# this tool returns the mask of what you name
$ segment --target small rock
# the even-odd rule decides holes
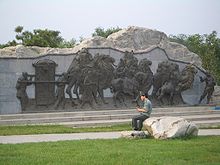
[[[148,132],[144,131],[124,131],[122,132],[121,133],[121,137],[130,139],[133,138],[139,138],[143,139],[148,137],[149,136]]]

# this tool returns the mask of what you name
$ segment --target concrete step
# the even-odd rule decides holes
[[[100,111],[102,110],[96,111],[84,111],[66,112],[62,112],[44,113],[35,113],[19,114],[1,115],[0,114],[0,118],[1,120],[8,119],[24,119],[39,118],[43,118],[64,117],[68,117],[85,116],[101,115],[116,114],[124,114],[129,113],[136,110],[132,109],[128,109],[130,110],[106,110]]]
[[[123,119],[119,120],[107,120],[91,121],[86,121],[72,122],[56,123],[60,125],[65,125],[71,127],[85,127],[106,126],[110,125],[125,124],[130,123],[131,125],[131,119]],[[192,121],[194,123],[199,127],[210,126],[219,126],[220,124],[220,119],[216,120],[196,120],[198,121],[189,120],[187,121]]]
[[[186,111],[181,111],[177,112],[179,111],[175,112],[177,111],[169,112],[152,112],[152,115],[155,116],[165,116],[169,115],[174,116],[178,116],[193,115],[201,115],[216,114],[220,114],[220,111],[209,111],[211,110],[207,111],[207,110],[200,112],[202,111],[197,111],[191,110],[193,111],[184,112]]]
[[[104,126],[113,125],[122,124],[131,123],[131,119],[119,119],[117,120],[103,120],[87,121],[71,122],[64,122],[58,123],[56,124],[63,125],[64,125],[72,127],[87,127],[100,126]]]
[[[85,121],[102,120],[108,120],[119,119],[130,118],[135,115],[133,114],[122,114],[118,115],[101,115],[87,116],[69,117],[62,117],[44,118],[38,118],[24,119],[20,119],[2,120],[0,121],[0,125],[4,125],[13,124],[11,125],[20,124],[29,124],[46,123],[50,123],[67,122],[71,122],[75,121],[76,122],[81,121]]]
[[[111,113],[110,112],[108,113],[87,113],[74,115],[68,114],[63,115],[47,116],[32,116],[30,117],[26,116],[23,118],[22,119],[19,115],[17,118],[15,118],[16,116],[11,117],[13,118],[4,117],[0,120],[14,120],[12,119],[21,120],[25,120],[25,119],[29,120],[38,118],[42,119],[55,118],[72,118],[70,117],[76,118],[80,118],[94,116],[120,116],[131,115],[135,115],[139,113],[134,110],[130,110],[125,113],[123,112],[121,113],[120,111],[116,113],[115,112]],[[154,111],[153,110],[152,115],[158,116],[175,115],[173,116],[190,115],[200,115],[215,114],[219,114],[220,112],[220,111],[202,111],[204,112],[196,111],[193,110],[189,112],[180,111],[182,112],[160,112]]]
[[[15,119],[22,119],[41,118],[45,118],[62,117],[66,117],[85,116],[104,115],[112,114],[110,115],[119,114],[127,114],[134,113],[137,111],[134,109],[123,109],[121,110],[105,110],[87,111],[83,111],[65,112],[60,112],[42,113],[34,113],[18,114],[0,115],[0,120]],[[187,112],[197,112],[199,115],[199,112],[203,113],[209,111],[211,111],[212,107],[207,106],[204,106],[200,107],[175,107],[159,108],[155,108],[153,109],[153,113],[161,113],[165,114],[173,112]]]
[[[99,115],[85,116],[65,117],[59,117],[39,118],[34,118],[18,119],[14,119],[0,120],[0,125],[9,125],[28,124],[48,123],[73,122],[88,121],[92,121],[97,120],[95,121],[102,120],[113,120],[130,119],[135,115],[140,114],[136,112],[134,113],[127,114],[123,114],[109,115],[111,114],[103,115]],[[220,112],[218,111],[212,111],[214,112],[209,112],[200,114],[188,113],[179,113],[173,112],[163,115],[165,114],[157,113],[152,113],[152,117],[169,116],[177,116],[182,117],[186,119],[193,120],[205,120],[220,119]]]
[[[36,124],[49,124],[70,123],[78,123],[80,126],[80,123],[97,123],[101,125],[101,122],[104,121],[111,123],[118,122],[130,121],[133,116],[139,114],[135,109],[123,109],[121,110],[107,110],[85,111],[67,112],[45,113],[34,113],[22,114],[4,115],[0,115],[0,125],[13,125]],[[158,108],[154,108],[152,113],[152,117],[169,116],[177,116],[185,118],[189,120],[196,121],[206,120],[207,121],[212,120],[216,120],[220,119],[220,110],[211,110],[214,108],[206,106],[201,107],[178,107]]]
[[[60,118],[68,119],[73,118],[71,119],[78,120],[87,120],[96,119],[100,117],[102,117],[110,119],[113,117],[124,118],[127,116],[129,118],[132,116],[136,115],[139,113],[134,110],[130,111],[130,110],[125,113],[122,111],[123,112],[114,113],[116,112],[110,113],[91,113],[72,115],[73,114],[68,115],[68,114],[63,115],[58,115],[46,116],[48,115],[41,117],[40,115],[40,117],[36,115],[35,117],[31,116],[31,117],[26,116],[22,118],[23,117],[19,116],[16,119],[16,116],[10,117],[4,117],[0,120],[0,124],[4,121],[27,121],[39,119],[43,120],[62,119]],[[177,116],[194,115],[201,115],[216,114],[220,114],[220,111],[202,111],[204,112],[196,111],[193,110],[188,112],[183,111],[179,112],[156,112],[152,112],[152,116],[166,116],[168,115],[173,116]]]

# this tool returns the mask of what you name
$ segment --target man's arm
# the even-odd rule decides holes
[[[145,110],[147,109],[137,107],[137,111],[140,112],[148,112],[148,110]]]

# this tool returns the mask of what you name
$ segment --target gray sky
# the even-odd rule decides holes
[[[77,39],[81,36],[85,38],[90,37],[96,27],[110,28],[111,27],[119,27],[124,28],[130,26],[139,26],[158,30],[166,33],[167,35],[172,34],[208,34],[215,30],[217,31],[219,37],[220,29],[220,0],[0,0],[0,15],[1,17],[0,44],[2,44],[12,40],[15,38],[15,34],[14,30],[16,26],[20,25],[24,27],[24,30],[32,31],[34,29],[47,29],[60,31],[63,38],[69,40],[73,38]]]

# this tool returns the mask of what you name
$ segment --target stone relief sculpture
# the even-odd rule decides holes
[[[169,80],[167,81],[165,81],[165,82],[162,86],[158,91],[158,100],[163,104],[164,104],[163,100],[164,96],[165,98],[167,94],[168,96],[167,95],[168,99],[168,103],[169,105],[173,105],[174,104],[173,102],[174,96],[179,94],[177,90],[176,89],[178,82],[178,76],[177,72],[175,73],[170,74]]]
[[[180,72],[179,70],[179,66],[177,64],[170,62],[166,61],[168,62],[163,62],[158,65],[159,71],[158,69],[155,75],[154,84],[154,88],[153,93],[154,95],[156,91],[157,92],[156,94],[159,101],[163,104],[164,104],[162,99],[167,96],[168,104],[170,104],[170,105],[174,104],[173,99],[175,95],[178,96],[176,100],[177,103],[182,102],[181,93],[182,92],[186,90],[191,88],[193,84],[195,75],[197,72],[196,68],[191,64],[186,65],[184,69]],[[163,85],[160,81],[159,77],[163,77],[162,78]],[[163,74],[163,76],[160,75]]]
[[[152,62],[146,58],[138,60],[133,51],[130,52],[126,51],[123,57],[119,59],[119,63],[115,65],[115,59],[109,55],[99,54],[92,55],[86,48],[82,48],[76,55],[68,69],[60,75],[55,75],[55,62],[48,60],[41,60],[32,65],[35,67],[36,75],[32,76],[25,72],[18,80],[16,85],[17,93],[17,97],[20,101],[22,110],[27,109],[28,97],[26,91],[26,86],[33,84],[35,85],[35,100],[36,106],[44,106],[47,108],[60,109],[65,109],[66,106],[72,109],[85,108],[86,103],[92,109],[98,107],[104,107],[111,108],[125,106],[135,106],[135,100],[137,103],[139,97],[139,93],[148,93],[157,104],[164,105],[170,105],[183,103],[181,93],[186,90],[192,88],[197,69],[191,64],[185,65],[181,72],[178,64],[169,60],[158,63],[155,75],[151,69]],[[208,104],[214,89],[215,82],[212,76],[207,73],[206,77],[201,77],[201,82],[205,82],[206,84],[205,90],[200,98],[199,103],[207,96],[207,102]],[[112,97],[110,98],[105,97],[105,89],[110,89]],[[32,81],[32,77],[36,77],[34,81]],[[64,97],[67,93],[68,98]],[[55,77],[59,77],[56,80]]]
[[[206,77],[200,77],[200,81],[203,82],[207,83],[206,84],[205,88],[203,92],[203,93],[200,98],[199,103],[201,103],[201,102],[207,95],[207,104],[209,104],[211,97],[214,91],[214,87],[216,84],[216,83],[212,75],[208,72],[206,73]]]
[[[133,51],[129,52],[125,52],[125,54],[123,58],[121,58],[117,68],[116,68],[114,72],[116,79],[112,80],[111,86],[111,90],[113,94],[114,105],[117,106],[117,101],[126,105],[124,97],[127,95],[131,96],[135,101],[137,97],[139,99],[138,94],[140,91],[144,92],[148,92],[152,85],[153,81],[153,73],[150,68],[150,65],[153,63],[145,58],[144,60],[143,58],[138,64],[138,59],[133,55]]]
[[[48,106],[54,104],[55,98],[55,69],[57,65],[54,61],[47,59],[43,60],[40,60],[33,64],[33,65],[35,69],[35,97],[36,105],[39,106]]]
[[[162,88],[161,87],[166,83],[164,82],[169,82],[171,76],[172,78],[176,77],[173,75],[178,75],[179,71],[179,66],[176,64],[169,61],[164,61],[160,63],[159,62],[156,72],[153,77],[153,88],[152,95],[154,98],[160,95],[161,91],[158,90]]]
[[[71,100],[73,106],[77,105],[74,102],[72,94],[72,89],[74,85],[73,93],[77,96],[77,98],[80,102],[79,93],[79,88],[82,84],[83,80],[85,76],[84,70],[86,70],[86,69],[90,63],[93,59],[91,54],[90,54],[86,48],[82,48],[77,54],[77,58],[74,58],[68,70],[67,71],[68,76],[67,83],[68,84],[66,90],[66,92],[69,96]]]
[[[57,99],[56,100],[55,105],[54,103],[54,108],[57,109],[61,103],[62,105],[62,109],[65,109],[66,100],[65,97],[65,88],[67,77],[68,76],[67,73],[63,73],[58,79],[56,82],[57,87],[55,95]]]
[[[113,94],[113,98],[114,106],[118,107],[116,101],[118,101],[126,106],[125,100],[125,96],[127,95],[132,97],[130,98],[133,98],[133,101],[137,98],[138,94],[139,83],[134,79],[136,78],[129,79],[131,78],[124,77],[126,78],[119,78],[112,80],[111,85],[111,90]]]
[[[26,91],[27,86],[31,85],[32,83],[32,79],[33,77],[28,75],[28,73],[26,72],[22,72],[21,78],[20,76],[18,79],[16,85],[17,92],[16,96],[19,100],[21,105],[21,109],[24,110],[25,110],[29,100]]]
[[[81,108],[83,108],[83,107],[86,103],[89,104],[92,109],[94,109],[93,99],[96,103],[96,104],[98,103],[96,97],[97,97],[98,85],[98,81],[97,77],[99,76],[97,72],[94,70],[90,69],[88,70],[87,70],[82,84],[80,86],[80,90],[82,94],[81,101]]]
[[[154,73],[153,82],[153,86],[152,97],[156,97],[156,95],[158,91],[165,81],[167,81],[169,76],[168,72],[166,72],[166,67],[165,62],[161,62],[160,64],[159,62],[155,75]]]
[[[196,68],[191,64],[188,64],[182,71],[180,75],[180,76],[177,89],[178,90],[181,92],[188,89],[192,87],[194,80],[195,75],[197,72]]]
[[[150,67],[152,64],[152,62],[145,58],[141,60],[140,61],[138,65],[138,72],[134,75],[136,76],[134,76],[139,83],[139,91],[141,91],[145,93],[148,93],[150,89],[153,84],[153,73]]]
[[[85,48],[78,52],[78,56],[73,61],[67,72],[69,76],[68,77],[68,82],[67,80],[68,85],[66,90],[72,101],[72,92],[71,90],[74,85],[73,93],[77,95],[77,99],[81,102],[82,106],[86,103],[87,103],[92,106],[91,100],[88,100],[86,93],[89,93],[90,97],[94,99],[97,104],[97,98],[96,100],[97,95],[99,95],[103,103],[107,103],[104,98],[104,90],[108,88],[110,88],[111,82],[114,76],[113,71],[114,73],[114,65],[115,59],[111,57],[108,55],[100,54],[96,54],[93,58],[92,55],[88,52],[89,51]],[[80,98],[79,94],[83,96]]]
[[[126,51],[124,57],[120,59],[120,61],[115,71],[115,77],[120,78],[125,78],[123,77],[132,78],[134,76],[137,71],[138,67],[138,59],[133,55],[133,51],[130,52]]]
[[[114,65],[115,59],[108,55],[100,54],[96,54],[94,58],[93,63],[94,68],[93,69],[98,73],[97,77],[98,81],[98,91],[97,91],[103,103],[105,104],[107,103],[104,98],[104,90],[111,87],[111,81],[113,80],[114,76]]]
[[[177,64],[167,61],[165,62],[163,62],[158,65],[159,70],[157,70],[157,74],[155,74],[154,81],[154,87],[153,91],[154,95],[156,92],[156,95],[159,101],[163,104],[164,104],[163,99],[165,97],[167,97],[168,102],[171,106],[173,103],[173,97],[178,94],[176,88],[178,84],[180,71],[179,72],[179,67]],[[161,81],[160,78],[160,77],[162,77]]]

